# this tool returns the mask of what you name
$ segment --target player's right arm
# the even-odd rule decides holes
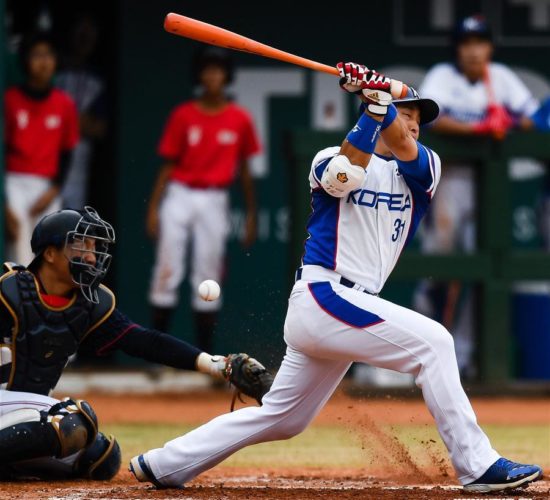
[[[348,193],[361,186],[364,182],[365,172],[376,145],[383,120],[391,100],[390,86],[392,81],[384,76],[355,63],[339,63],[337,66],[341,75],[340,84],[341,88],[349,93],[361,94],[366,104],[365,109],[356,124],[348,134],[342,143],[339,152],[328,157],[323,157],[323,153],[314,159],[310,178],[311,188],[323,188],[329,195],[339,198],[345,197]]]

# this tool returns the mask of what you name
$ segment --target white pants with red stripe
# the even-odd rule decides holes
[[[190,276],[192,303],[193,309],[203,312],[220,310],[222,303],[221,299],[208,302],[201,299],[197,291],[199,284],[206,279],[221,281],[223,272],[226,241],[229,230],[229,195],[226,190],[214,189],[194,189],[177,182],[170,182],[167,187],[160,209],[160,233],[156,253],[156,257],[149,297],[151,304],[160,307],[172,307],[177,306],[179,287],[184,277],[188,248],[191,243]]]
[[[256,443],[289,438],[303,431],[322,408],[336,388],[353,360],[414,375],[449,453],[459,479],[464,485],[480,477],[499,456],[478,424],[473,410],[460,382],[452,337],[440,324],[415,312],[382,299],[341,285],[337,273],[315,266],[305,266],[302,279],[296,283],[291,294],[285,325],[285,338],[288,348],[271,390],[264,398],[262,407],[250,407],[220,416],[183,436],[168,442],[162,448],[150,450],[143,457],[160,483],[167,485],[181,485],[214,466],[243,447]]]
[[[44,211],[36,216],[31,216],[29,212],[33,205],[44,193],[51,185],[51,181],[46,178],[33,175],[13,173],[6,173],[5,186],[6,202],[14,214],[18,221],[18,236],[16,240],[7,244],[6,251],[7,260],[26,266],[31,262],[34,257],[30,244],[32,233],[35,226],[42,217],[61,208],[61,201],[60,197],[56,198]]]
[[[3,421],[4,418],[7,414],[17,410],[28,409],[40,411],[47,410],[60,401],[58,400],[47,396],[31,393],[14,391],[0,390],[0,429],[4,428]]]

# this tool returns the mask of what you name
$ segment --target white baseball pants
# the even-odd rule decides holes
[[[32,393],[4,390],[0,390],[0,429],[5,427],[3,424],[3,419],[7,414],[17,410],[26,409],[30,409],[40,411],[47,410],[59,402],[59,400],[46,396]]]
[[[34,227],[42,217],[61,208],[61,201],[59,197],[54,200],[42,213],[35,217],[30,216],[29,212],[32,206],[38,199],[51,185],[51,181],[46,178],[33,175],[13,173],[7,173],[5,179],[5,186],[6,202],[17,218],[19,223],[19,231],[18,238],[12,242],[8,242],[6,249],[6,254],[7,260],[26,266],[33,260],[34,256],[31,249],[30,243]]]
[[[264,398],[262,407],[250,407],[220,416],[190,432],[146,453],[144,458],[161,484],[174,486],[181,485],[214,466],[243,447],[256,443],[289,438],[301,432],[318,413],[336,388],[353,360],[414,375],[449,453],[460,480],[464,485],[480,477],[499,456],[478,424],[473,410],[461,385],[451,336],[440,324],[415,312],[382,299],[341,285],[337,273],[315,266],[305,266],[302,279],[296,283],[291,294],[285,325],[285,338],[288,348],[271,390]]]
[[[193,309],[200,312],[211,312],[219,310],[222,305],[221,299],[209,302],[202,300],[197,291],[199,283],[207,279],[221,281],[223,271],[226,241],[229,230],[229,194],[226,190],[210,189],[194,189],[177,182],[170,182],[160,208],[160,233],[156,251],[156,257],[149,297],[151,304],[160,307],[173,307],[177,305],[179,287],[184,277],[188,245],[191,245],[190,276]]]

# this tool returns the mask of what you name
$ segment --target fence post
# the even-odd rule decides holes
[[[494,141],[492,145],[492,154],[480,165],[478,197],[478,248],[490,256],[491,270],[487,279],[481,283],[480,336],[478,355],[481,379],[486,382],[492,383],[509,380],[512,374],[509,285],[502,278],[502,264],[510,245],[510,225],[511,217],[508,190],[508,157],[505,153],[501,143]]]
[[[5,232],[4,227],[5,215],[4,211],[5,207],[5,192],[4,169],[5,162],[4,149],[4,141],[0,139],[0,260],[2,263],[5,259],[4,248]],[[0,25],[0,97],[3,104],[7,61],[6,60],[6,53],[5,18],[6,14],[5,9],[5,0],[0,0]],[[4,138],[4,108],[2,105],[2,117],[0,120],[0,137]]]

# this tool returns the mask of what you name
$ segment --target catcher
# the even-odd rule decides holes
[[[272,377],[260,363],[244,354],[232,354],[228,356],[212,356],[187,343],[159,331],[148,329],[134,323],[116,307],[114,294],[101,284],[111,261],[109,246],[115,242],[114,229],[89,206],[83,211],[61,210],[44,217],[33,230],[31,245],[35,258],[27,268],[10,263],[5,264],[6,272],[0,278],[0,480],[84,478],[109,481],[118,472],[121,461],[120,447],[113,436],[106,436],[98,431],[98,421],[91,404],[82,400],[67,398],[62,401],[49,397],[49,393],[54,389],[70,356],[76,352],[90,352],[100,356],[117,349],[135,357],[185,370],[196,370],[230,382],[239,390],[261,403],[262,396],[270,389]]]

